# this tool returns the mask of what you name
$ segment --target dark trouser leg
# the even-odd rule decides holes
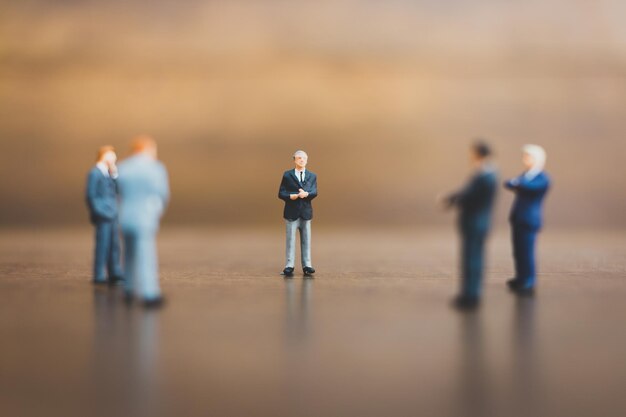
[[[109,278],[114,277],[122,277],[123,273],[121,268],[120,257],[120,236],[119,225],[117,221],[112,223],[111,231],[110,244],[108,262],[108,266]]]
[[[473,232],[469,233],[464,233],[463,239],[462,260],[463,265],[462,294],[471,297],[480,297],[481,291],[483,271],[485,234],[478,232]]]
[[[469,285],[468,284],[470,272],[470,263],[471,249],[470,247],[471,243],[469,237],[466,233],[463,233],[461,237],[461,287],[460,289],[461,295],[467,295]]]
[[[515,274],[514,279],[521,282],[523,275],[521,269],[521,262],[520,264],[522,242],[521,241],[521,233],[518,227],[512,226],[511,229],[512,244],[513,252],[513,258],[514,262]]]
[[[127,295],[134,295],[136,283],[137,259],[137,239],[135,234],[126,232],[124,235],[124,267],[125,291]]]
[[[109,257],[111,241],[111,236],[112,222],[99,222],[95,224],[95,240],[94,263],[93,279],[97,281],[105,281],[107,278],[106,264]]]
[[[530,288],[534,286],[536,281],[535,258],[535,245],[537,233],[536,231],[520,227],[519,227],[517,231],[519,242],[518,262],[520,265],[520,274],[519,278],[524,288]]]

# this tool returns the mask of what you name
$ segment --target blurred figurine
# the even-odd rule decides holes
[[[483,271],[484,253],[485,242],[490,228],[492,208],[494,203],[497,186],[497,176],[495,170],[489,161],[491,151],[488,145],[482,142],[476,142],[470,148],[470,162],[475,172],[467,184],[459,191],[445,198],[444,203],[447,207],[455,206],[459,209],[458,226],[462,241],[461,250],[461,272],[462,276],[460,293],[453,301],[454,306],[461,309],[469,309],[477,307],[480,301]]]
[[[94,284],[115,284],[123,280],[120,262],[120,243],[118,217],[117,184],[117,169],[115,165],[117,159],[114,148],[109,145],[99,148],[96,165],[89,171],[86,189],[86,199],[90,214],[90,221],[95,227],[95,245],[93,279]]]
[[[298,150],[293,156],[295,164],[295,169],[287,170],[283,175],[279,190],[278,197],[285,201],[284,214],[286,225],[286,265],[282,274],[289,278],[293,276],[295,261],[296,230],[300,230],[301,258],[303,273],[307,278],[316,272],[311,263],[311,221],[313,213],[311,201],[317,196],[317,175],[306,169],[308,155],[303,150]]]
[[[512,234],[513,253],[515,266],[515,277],[507,282],[510,289],[521,295],[533,295],[536,281],[535,258],[535,247],[536,237],[542,225],[542,203],[550,185],[550,181],[548,175],[543,171],[546,159],[546,152],[542,147],[535,145],[524,145],[522,161],[527,170],[519,176],[504,183],[504,187],[516,193],[509,219],[511,224]]]
[[[168,175],[164,166],[157,159],[157,145],[152,138],[145,136],[140,136],[133,141],[132,146],[133,155],[121,163],[119,167],[119,190],[121,199],[120,214],[120,222],[124,239],[126,294],[127,300],[132,300],[134,295],[143,300],[145,307],[159,307],[163,302],[158,277],[158,266],[156,242],[156,235],[159,229],[160,220],[169,199]]]

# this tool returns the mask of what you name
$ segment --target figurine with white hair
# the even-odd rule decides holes
[[[536,283],[536,273],[535,250],[537,235],[542,227],[542,204],[550,186],[550,180],[544,169],[546,158],[546,151],[538,145],[525,145],[522,149],[523,153],[522,162],[526,169],[521,175],[505,182],[504,187],[516,193],[509,219],[511,225],[513,253],[515,268],[515,277],[506,282],[510,289],[520,295],[533,295]]]
[[[296,230],[300,232],[301,256],[302,269],[305,277],[311,277],[315,272],[311,260],[311,223],[313,212],[311,201],[317,197],[317,175],[306,169],[308,156],[305,151],[299,150],[294,153],[293,158],[295,165],[295,169],[290,169],[284,172],[279,189],[278,197],[285,202],[283,215],[286,225],[286,265],[282,273],[286,277],[292,277],[295,265],[295,256]]]

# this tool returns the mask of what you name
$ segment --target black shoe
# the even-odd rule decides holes
[[[534,286],[532,287],[519,287],[514,290],[515,294],[521,297],[533,297],[535,294],[535,290]]]
[[[124,292],[124,294],[123,298],[124,302],[127,306],[130,306],[134,303],[135,299],[135,298],[132,293],[126,292]]]
[[[478,308],[480,304],[480,297],[471,296],[459,295],[452,300],[452,305],[455,309],[465,311],[474,310]]]
[[[520,280],[517,279],[517,278],[514,278],[507,280],[506,284],[511,291],[515,291],[520,288],[521,284]]]
[[[315,273],[315,269],[311,267],[306,266],[304,267],[303,268],[303,272],[305,276],[311,276]]]
[[[294,268],[290,267],[287,267],[283,270],[282,275],[284,275],[286,277],[293,277]]]
[[[165,299],[161,296],[158,296],[160,297],[145,299],[143,300],[143,304],[144,308],[149,309],[157,309],[163,307],[165,303]]]
[[[109,278],[108,282],[110,286],[116,286],[123,285],[125,281],[123,277],[121,276],[113,276]]]

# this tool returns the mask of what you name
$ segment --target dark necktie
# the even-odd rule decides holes
[[[303,173],[301,170],[300,175],[300,182],[302,185],[304,181],[303,180]]]

